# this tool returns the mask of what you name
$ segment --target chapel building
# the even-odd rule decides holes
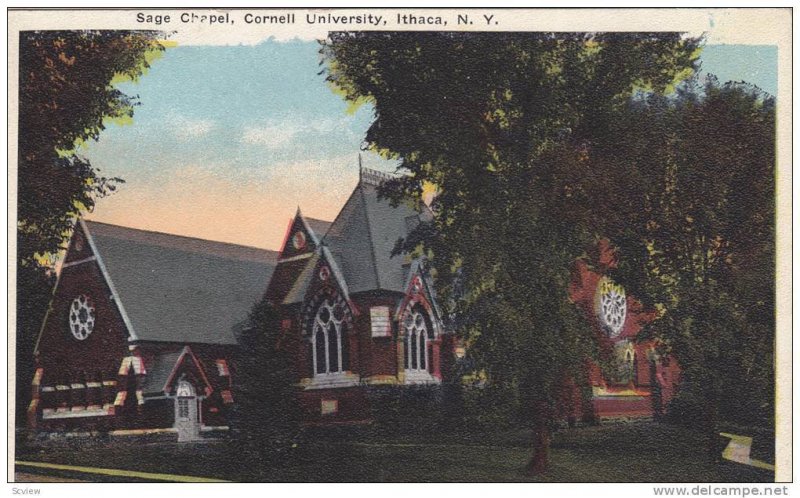
[[[235,380],[234,363],[239,350],[238,336],[246,326],[251,307],[260,299],[274,268],[276,254],[272,251],[81,220],[77,222],[61,266],[53,296],[35,348],[36,371],[32,382],[32,400],[28,412],[29,426],[37,431],[126,434],[176,433],[178,440],[192,440],[228,429]]]
[[[656,318],[655,311],[646,309],[634,296],[627,295],[624,288],[604,274],[617,263],[616,257],[607,240],[602,240],[597,247],[598,257],[591,267],[583,260],[576,262],[569,290],[570,299],[589,317],[589,321],[600,346],[600,353],[605,356],[611,366],[610,371],[603,372],[597,363],[589,362],[587,370],[588,381],[591,387],[591,417],[597,421],[612,420],[626,420],[661,416],[677,390],[680,379],[680,368],[673,357],[659,353],[656,340],[639,340],[639,335],[644,326]],[[579,418],[579,410],[571,405],[566,411],[568,417]]]
[[[266,299],[280,310],[283,342],[293,350],[296,380],[301,389],[299,396],[307,423],[365,422],[371,420],[370,389],[392,386],[399,388],[440,384],[454,361],[454,336],[445,329],[425,259],[394,253],[396,243],[432,214],[427,208],[417,211],[402,203],[395,206],[379,195],[379,186],[391,178],[389,174],[362,168],[358,184],[332,224],[305,218],[299,209],[291,222],[272,278],[266,292]]]
[[[371,422],[375,414],[376,392],[412,392],[451,381],[457,383],[455,364],[465,351],[445,324],[426,259],[395,251],[398,241],[434,215],[425,205],[418,211],[403,203],[395,205],[379,195],[380,186],[393,176],[361,167],[358,184],[332,223],[304,216],[299,209],[291,221],[279,252],[79,220],[72,235],[35,349],[36,367],[28,416],[30,428],[47,432],[108,432],[114,434],[174,433],[182,442],[229,430],[236,389],[236,368],[242,334],[253,331],[248,316],[254,305],[265,300],[277,308],[280,318],[279,347],[287,349],[293,360],[295,383],[305,424],[343,424]],[[625,419],[654,416],[671,400],[681,372],[672,359],[658,356],[654,343],[637,341],[638,332],[655,316],[599,270],[614,263],[607,245],[600,245],[600,264],[575,263],[569,298],[588,315],[604,349],[615,358],[618,372],[604,372],[587,360],[587,379],[568,379],[561,409],[564,419]],[[591,387],[590,399],[575,386],[583,382]]]

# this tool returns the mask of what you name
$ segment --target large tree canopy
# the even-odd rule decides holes
[[[438,192],[432,206],[437,215],[430,226],[421,228],[405,244],[407,250],[420,244],[435,258],[441,295],[451,302],[460,319],[458,328],[470,344],[470,351],[487,371],[491,382],[516,387],[524,414],[533,423],[536,450],[529,471],[540,472],[546,467],[549,430],[565,377],[580,377],[584,359],[597,348],[594,336],[566,295],[574,263],[597,238],[593,199],[582,180],[593,166],[589,153],[593,144],[603,139],[612,120],[636,91],[662,93],[693,72],[699,41],[670,34],[382,33],[333,33],[321,51],[328,63],[328,80],[352,102],[371,101],[376,115],[365,139],[369,148],[400,159],[400,169],[407,174],[384,190],[395,201],[408,196],[420,203],[427,184],[434,184]]]
[[[96,138],[110,120],[125,121],[132,117],[137,100],[117,89],[113,83],[126,79],[135,80],[147,70],[150,60],[164,49],[157,32],[103,31],[33,31],[20,33],[18,208],[18,257],[22,265],[36,265],[36,255],[41,258],[60,250],[76,216],[83,210],[91,209],[97,196],[103,196],[114,188],[114,179],[105,178],[85,159],[75,153],[76,146]]]
[[[683,382],[674,411],[685,419],[704,424],[713,440],[719,420],[742,424],[769,426],[773,424],[774,390],[775,175],[775,110],[773,98],[747,85],[732,83],[721,85],[711,78],[703,85],[692,79],[670,98],[651,96],[632,103],[616,120],[604,142],[596,144],[592,159],[597,165],[587,182],[599,186],[605,196],[595,195],[607,216],[598,220],[601,231],[615,241],[624,257],[617,276],[662,311],[647,331],[677,358],[683,369]]]

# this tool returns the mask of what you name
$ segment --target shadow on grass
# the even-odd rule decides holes
[[[274,459],[269,447],[242,445],[230,440],[222,440],[183,444],[116,439],[98,444],[76,441],[69,445],[21,446],[16,459],[44,461],[67,464],[208,477],[237,481],[259,482],[477,482],[543,481],[558,482],[766,482],[774,479],[773,473],[733,463],[713,463],[707,459],[703,439],[689,429],[653,423],[576,428],[561,431],[554,436],[549,472],[536,479],[528,478],[521,472],[530,455],[528,432],[523,430],[472,434],[437,434],[421,436],[377,436],[367,431],[348,431],[331,434],[323,432],[309,433],[305,442]]]

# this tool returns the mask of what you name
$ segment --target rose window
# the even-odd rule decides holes
[[[627,304],[625,292],[621,286],[613,283],[610,279],[604,277],[600,282],[598,288],[598,314],[601,323],[608,332],[610,337],[617,337],[621,332],[625,321]]]
[[[95,323],[95,309],[89,297],[85,295],[80,295],[72,301],[69,311],[69,320],[70,330],[73,336],[79,340],[83,340],[87,338],[93,330]]]

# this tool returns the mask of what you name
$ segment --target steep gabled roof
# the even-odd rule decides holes
[[[167,389],[167,385],[171,375],[175,369],[179,359],[182,357],[183,351],[172,352],[159,354],[155,356],[142,385],[143,394],[164,393]]]
[[[342,294],[342,297],[348,302],[350,298],[348,285],[336,261],[327,247],[323,245],[312,257],[305,266],[286,295],[283,304],[294,304],[303,302],[315,278],[315,270],[321,260],[329,266],[335,282]]]
[[[319,247],[314,248],[312,255],[308,249],[303,255],[281,250],[290,256],[280,260],[267,297],[285,304],[295,304],[303,301],[316,276],[315,270],[322,258],[328,263],[337,283],[347,298],[356,293],[377,290],[404,293],[411,261],[407,255],[391,255],[400,237],[405,239],[423,218],[427,219],[430,215],[429,211],[420,214],[404,203],[393,207],[389,200],[379,197],[379,185],[392,177],[387,174],[362,168],[359,182],[334,221],[330,223],[303,217],[299,210],[287,233],[287,242],[300,227],[309,228],[317,235],[324,233]]]
[[[331,221],[327,221],[308,217],[304,217],[305,221],[312,230],[317,238],[321,240],[324,237],[332,223]]]
[[[310,285],[314,277],[314,271],[321,257],[319,252],[315,252],[309,260],[306,260],[302,269],[295,279],[290,287],[285,294],[282,302],[285,304],[301,303],[304,299]]]
[[[412,284],[415,277],[419,277],[423,287],[422,292],[431,306],[431,311],[434,319],[433,322],[434,328],[437,334],[442,333],[439,327],[442,322],[443,316],[436,297],[436,292],[428,272],[425,267],[423,258],[417,258],[411,264],[407,273],[404,285],[406,292],[405,298],[399,301],[395,310],[395,316],[400,316],[403,311],[412,299]]]
[[[407,236],[420,220],[420,214],[407,205],[403,204],[393,207],[388,199],[380,198],[378,188],[381,182],[389,178],[386,174],[362,169],[360,182],[327,232],[322,243],[327,246],[341,269],[344,278],[351,293],[355,293],[373,290],[385,290],[402,292],[407,271],[408,257],[403,254],[392,256],[392,252],[398,240]]]
[[[159,354],[155,356],[152,364],[145,377],[142,386],[143,394],[167,394],[171,389],[174,383],[176,374],[183,363],[188,360],[205,384],[205,390],[208,394],[213,388],[207,377],[202,365],[194,354],[189,346],[185,346],[182,350],[173,352]]]
[[[213,344],[237,344],[233,329],[246,319],[254,303],[262,297],[275,266],[278,253],[262,249],[123,227],[103,223],[86,221],[84,225],[93,250],[104,267],[108,278],[124,308],[133,338],[143,341]]]
[[[298,277],[306,266],[308,259],[318,250],[320,241],[330,226],[331,222],[305,217],[299,207],[294,218],[290,221],[284,242],[280,250],[278,262],[267,287],[265,298],[269,301],[275,303],[282,303],[287,294],[296,283]],[[295,247],[293,239],[297,232],[302,232],[307,240],[302,247]]]

